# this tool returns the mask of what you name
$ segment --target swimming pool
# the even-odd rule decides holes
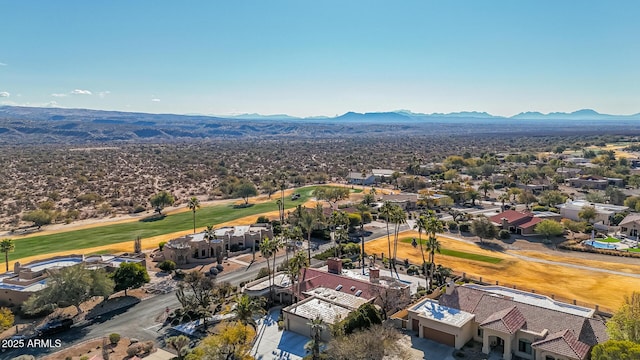
[[[605,249],[618,250],[619,246],[615,243],[606,243],[600,242],[593,240],[587,240],[582,243],[585,245],[591,246],[595,248],[601,249]]]

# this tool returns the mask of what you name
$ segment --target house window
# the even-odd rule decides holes
[[[520,339],[519,342],[519,351],[523,353],[530,354],[532,354],[531,342],[527,340],[523,339]]]
[[[548,355],[545,357],[545,360],[557,360],[553,357]]]
[[[478,328],[477,333],[477,335],[479,338],[483,338],[483,330],[482,328]]]

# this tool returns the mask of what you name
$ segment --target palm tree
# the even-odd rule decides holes
[[[436,250],[439,254],[441,250],[441,245],[437,238],[437,233],[443,232],[444,227],[441,221],[434,216],[430,216],[427,220],[425,226],[425,230],[429,235],[429,237],[426,244],[426,248],[430,255],[429,258],[431,270],[430,271],[430,280],[429,284],[431,285],[433,281],[435,254]]]
[[[268,281],[270,288],[270,297],[273,301],[272,291],[273,287],[272,286],[272,282],[270,262],[270,258],[274,252],[274,242],[270,238],[266,237],[261,241],[260,246],[260,251],[263,257],[267,262],[268,277]]]
[[[305,349],[312,353],[312,360],[320,360],[320,349],[319,351],[321,336],[321,332],[325,329],[325,324],[322,318],[318,315],[309,323],[311,331],[311,340],[305,345]]]
[[[427,221],[426,217],[422,215],[416,220],[415,226],[414,224],[414,229],[417,229],[419,234],[419,240],[420,250],[423,262],[422,261],[422,266],[423,272],[425,276],[425,281],[427,278],[426,263],[422,243],[421,236],[423,231],[426,231]],[[426,283],[425,288],[429,287]]]
[[[406,219],[407,215],[403,209],[399,205],[395,205],[391,216],[394,223],[394,236],[393,263],[393,268],[395,272],[397,277],[399,278],[396,265],[397,252],[399,231],[402,224],[406,223]]]
[[[498,196],[498,200],[502,202],[501,210],[504,211],[505,206],[505,202],[508,201],[509,201],[510,197],[509,193],[505,192]]]
[[[301,270],[309,266],[307,259],[303,251],[299,251],[291,258],[287,264],[287,274],[289,275],[292,288],[292,292],[294,293],[295,301],[297,302],[299,297],[300,281]]]
[[[200,204],[199,200],[196,197],[192,197],[188,200],[187,205],[188,209],[190,209],[193,213],[193,224],[194,234],[196,231],[196,221],[195,219],[196,211],[199,207],[200,209]]]
[[[467,194],[469,198],[472,202],[472,206],[475,206],[475,202],[478,198],[479,197],[479,193],[476,191],[472,189],[473,190],[468,191]]]
[[[391,242],[390,238],[389,225],[391,214],[393,209],[393,205],[389,201],[385,201],[383,205],[380,209],[380,213],[385,217],[386,228],[387,232],[388,244],[388,256],[389,260],[390,262],[391,255]],[[390,263],[389,261],[391,275],[393,275],[393,270],[391,267],[391,261]]]
[[[264,305],[265,307],[265,299],[262,297],[250,297],[246,294],[236,295],[235,304],[237,305],[230,311],[236,316],[236,320],[245,325],[249,325],[256,329],[257,325],[254,317],[257,315],[265,315]]]
[[[4,253],[5,255],[5,259],[6,269],[7,273],[9,271],[8,258],[8,253],[13,251],[15,248],[15,246],[12,239],[6,238],[7,239],[3,239],[0,243],[0,251]]]
[[[360,229],[361,241],[361,251],[360,256],[361,264],[363,275],[365,274],[365,262],[364,258],[365,254],[364,243],[364,233],[365,213],[369,210],[369,206],[368,206],[364,204],[358,204],[356,207],[361,217]],[[370,190],[375,191],[374,187]]]
[[[487,192],[493,189],[493,185],[488,181],[483,181],[480,185],[478,189],[484,192],[484,197],[486,201],[487,198]]]
[[[302,212],[299,224],[303,230],[307,232],[308,252],[308,258],[309,264],[311,261],[311,234],[313,230],[316,225],[316,218],[306,210]]]
[[[276,238],[272,239],[272,253],[273,259],[272,264],[273,270],[272,272],[274,277],[273,280],[275,283],[276,264],[276,260],[277,252],[283,247],[283,243],[280,238]]]

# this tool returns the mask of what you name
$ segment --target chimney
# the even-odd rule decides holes
[[[370,269],[369,267],[369,278],[370,282],[375,283],[379,282],[380,273],[380,269],[371,267]]]
[[[341,259],[337,258],[328,258],[327,260],[328,272],[330,273],[342,275],[342,263]]]
[[[16,274],[19,274],[20,272],[21,266],[20,262],[16,261],[14,264],[14,268],[13,272]]]
[[[452,295],[453,292],[455,288],[455,284],[454,284],[453,280],[449,280],[446,285],[446,295]]]

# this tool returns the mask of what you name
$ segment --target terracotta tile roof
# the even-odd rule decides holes
[[[507,297],[497,296],[481,290],[463,286],[457,286],[451,295],[442,295],[439,300],[440,304],[475,314],[477,322],[481,324],[489,320],[499,312],[512,309],[515,305],[526,321],[526,329],[539,333],[546,329],[551,333],[557,333],[568,329],[577,334],[578,340],[590,346],[609,340],[604,322],[597,319],[570,314],[525,303],[517,302]]]
[[[502,224],[502,218],[506,218],[507,222],[512,225],[520,221],[522,221],[533,216],[528,213],[524,213],[513,210],[508,210],[493,216],[489,218],[493,223]]]
[[[511,334],[515,333],[526,325],[526,320],[522,313],[518,310],[517,306],[513,306],[513,307],[502,310],[495,313],[490,316],[483,322],[480,325],[487,328]]]
[[[330,273],[312,268],[304,268],[301,272],[301,278],[300,289],[301,293],[310,291],[319,287],[323,287],[331,289],[336,289],[339,285],[343,285],[340,291],[354,295],[358,290],[362,291],[360,297],[364,299],[370,299],[376,296],[373,288],[381,285],[379,285],[366,281]],[[350,289],[354,287],[353,291]]]
[[[529,220],[525,222],[518,225],[516,225],[520,228],[525,229],[536,226],[539,222],[540,223],[543,219],[537,217],[533,217],[533,215]]]
[[[535,347],[536,349],[548,351],[553,353],[571,358],[586,359],[587,355],[589,354],[590,346],[578,340],[571,330],[567,329],[556,333],[548,335],[545,339],[532,343],[532,347]]]

